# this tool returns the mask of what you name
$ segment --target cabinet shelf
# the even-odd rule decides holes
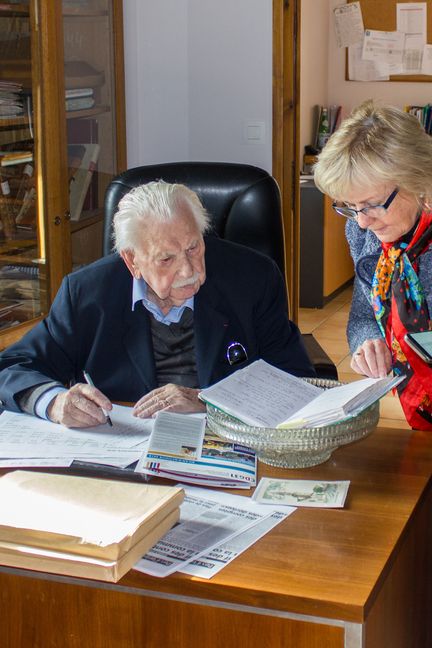
[[[95,106],[91,108],[77,111],[70,111],[66,112],[66,119],[73,119],[90,117],[109,112],[110,111],[110,107],[106,105],[99,106]]]
[[[90,8],[78,7],[64,7],[62,13],[64,18],[93,18],[107,17],[109,16],[108,11],[104,10],[95,10]]]
[[[29,8],[28,4],[3,3],[0,3],[0,17],[13,17],[17,16],[29,17]]]

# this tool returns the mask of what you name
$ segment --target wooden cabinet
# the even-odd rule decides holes
[[[301,184],[300,201],[300,306],[307,308],[322,308],[326,302],[342,288],[351,281],[354,275],[354,268],[345,237],[345,219],[337,215],[331,207],[331,201],[328,196],[324,196],[315,186],[312,179]]]
[[[0,2],[0,171],[1,181],[0,204],[0,348],[4,348],[19,337],[46,313],[64,275],[74,268],[99,258],[102,253],[102,225],[104,192],[112,177],[126,168],[122,4],[120,0],[29,0],[25,2]]]

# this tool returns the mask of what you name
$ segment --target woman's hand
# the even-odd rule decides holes
[[[148,418],[156,415],[158,411],[165,411],[181,413],[206,412],[205,404],[201,402],[198,398],[199,389],[194,389],[172,384],[168,384],[150,392],[141,398],[135,405],[133,409],[133,415],[140,418]]]
[[[391,369],[392,365],[392,359],[390,351],[387,346],[386,342],[381,338],[375,339],[368,339],[356,350],[351,359],[351,368],[356,372],[363,375],[374,378],[385,377]]]

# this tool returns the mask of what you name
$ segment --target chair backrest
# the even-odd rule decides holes
[[[211,217],[214,231],[222,238],[248,246],[261,252],[274,259],[284,276],[284,241],[279,187],[273,177],[265,170],[249,165],[229,163],[186,162],[142,166],[130,169],[113,179],[106,191],[104,219],[103,254],[108,255],[112,249],[112,221],[120,199],[134,187],[148,182],[161,179],[167,182],[185,184],[197,193]]]

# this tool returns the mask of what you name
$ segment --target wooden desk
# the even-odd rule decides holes
[[[326,464],[311,469],[287,471],[260,466],[260,475],[352,480],[344,510],[299,509],[210,581],[179,575],[158,579],[132,571],[115,585],[2,568],[0,572],[0,635],[2,648],[64,648],[166,648],[241,648],[426,648],[432,645],[431,597],[432,511],[432,434],[381,427],[366,439],[337,450]]]

